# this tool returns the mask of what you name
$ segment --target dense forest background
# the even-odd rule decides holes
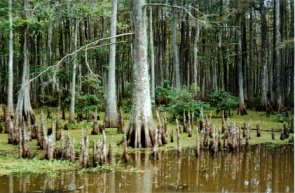
[[[185,87],[195,91],[194,99],[206,101],[212,92],[218,90],[225,90],[238,97],[242,106],[267,110],[279,111],[287,107],[293,107],[294,89],[294,0],[171,0],[150,0],[144,8],[147,12],[148,40],[148,64],[153,65],[150,75],[154,73],[151,84],[152,100],[161,103],[161,98],[157,97],[157,87]],[[101,111],[105,110],[107,94],[110,47],[111,25],[112,3],[107,0],[29,0],[0,1],[0,103],[6,104],[8,100],[9,76],[13,76],[13,104],[20,100],[19,92],[21,87],[29,87],[29,92],[24,92],[24,103],[31,103],[33,107],[48,106],[58,106],[60,98],[62,108],[69,108],[71,101],[71,87],[76,91],[76,108],[86,110],[97,108]],[[133,30],[132,2],[128,0],[118,0],[116,55],[116,89],[119,106],[127,105],[129,97],[131,99],[133,54],[132,34]],[[9,62],[13,65],[10,71]],[[10,7],[8,2],[12,3],[11,12]]]

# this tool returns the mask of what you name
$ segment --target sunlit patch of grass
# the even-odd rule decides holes
[[[55,161],[41,160],[36,158],[32,159],[20,159],[13,157],[2,157],[1,155],[0,160],[0,175],[17,174],[45,174],[43,173],[52,174],[58,172],[74,170],[80,167],[76,164],[70,163],[69,161],[53,160]]]

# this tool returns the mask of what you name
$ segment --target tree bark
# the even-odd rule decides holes
[[[151,87],[152,102],[154,105],[155,101],[155,67],[154,62],[155,58],[154,53],[154,44],[153,40],[154,42],[153,35],[153,21],[152,19],[153,15],[152,8],[150,8],[150,19],[149,17],[150,21],[149,20],[150,27],[149,25],[150,29],[149,28],[150,32],[150,52],[151,56],[150,60],[151,64],[151,80],[152,78],[151,83],[152,84]]]
[[[24,23],[23,28],[22,38],[23,40],[23,70],[21,87],[18,94],[18,98],[16,110],[16,123],[17,127],[20,122],[25,121],[29,122],[34,125],[35,118],[33,110],[31,106],[30,95],[30,77],[29,73],[30,65],[28,61],[27,44],[28,27],[26,23]],[[27,20],[26,11],[26,0],[22,0],[23,5],[23,9],[22,18],[25,22]]]
[[[267,77],[268,71],[267,56],[268,56],[267,52],[268,46],[268,32],[266,16],[266,12],[264,4],[264,0],[260,0],[260,5],[261,25],[261,62],[262,66],[261,81],[261,100],[260,105],[258,109],[261,110],[266,110],[266,109],[269,104],[268,97],[267,98],[268,80],[267,82],[268,75]]]
[[[104,122],[105,122],[105,127],[108,128],[113,127],[117,127],[118,123],[117,103],[116,84],[116,38],[112,38],[110,41],[112,45],[110,45],[109,65],[108,78],[108,90],[107,95],[108,93],[107,99],[106,114]],[[111,37],[117,36],[116,35],[117,15],[117,0],[112,0],[112,6],[111,27]]]
[[[275,53],[274,62],[274,68],[275,96],[275,102],[276,108],[279,112],[283,107],[282,95],[282,91],[281,86],[282,88],[281,81],[281,58],[279,45],[281,41],[280,24],[280,2],[279,0],[275,0],[274,2],[275,6],[275,18],[274,16],[275,21],[274,32],[275,36],[274,47],[274,55]]]
[[[248,86],[248,95],[249,99],[248,99],[250,102],[253,101],[253,95],[254,91],[253,82],[254,84],[253,77],[253,71],[254,63],[253,65],[254,60],[253,59],[254,55],[253,36],[253,8],[250,8],[250,13],[249,30],[249,39],[250,37],[249,46],[249,57],[248,74],[247,72],[248,78],[248,84],[251,86]]]
[[[239,24],[237,29],[238,43],[238,52],[237,61],[238,77],[238,81],[239,97],[240,101],[239,106],[239,110],[238,110],[240,115],[246,115],[247,113],[245,104],[244,99],[244,94],[243,77],[243,70],[241,58],[242,54],[242,38],[241,27],[242,29],[241,21],[241,17],[239,17]]]
[[[69,121],[72,122],[74,121],[75,115],[75,101],[76,89],[75,91],[76,83],[76,79],[77,63],[77,54],[74,54],[73,59],[73,68],[72,75],[71,92],[71,97],[70,110],[70,114]],[[78,44],[77,46],[78,40],[78,26],[79,24],[77,20],[75,23],[75,27],[74,44],[74,49],[77,50]]]
[[[14,116],[13,101],[13,57],[14,53],[13,46],[13,33],[12,8],[12,0],[9,0],[9,55],[8,74],[8,93],[7,104],[6,115],[6,119],[10,118]]]
[[[180,87],[180,77],[179,60],[179,53],[177,43],[177,25],[176,12],[176,8],[172,8],[172,16],[173,14],[172,23],[172,40],[173,58],[174,67],[175,77],[175,85],[176,89],[179,89]],[[176,0],[172,0],[172,6],[176,6]]]
[[[194,55],[193,70],[193,79],[195,86],[199,85],[197,83],[198,78],[197,80],[198,70],[198,44],[197,46],[199,39],[199,31],[200,33],[199,24],[197,20],[195,28],[196,32],[196,34],[194,42]]]
[[[152,114],[150,92],[149,76],[148,72],[147,53],[147,42],[146,19],[146,11],[142,8],[145,4],[146,0],[133,0],[133,19],[134,23],[133,54],[134,63],[133,68],[133,81],[132,108],[131,112],[130,123],[127,132],[127,142],[129,146],[136,147],[152,147],[154,143],[154,137],[155,127]]]
[[[294,106],[294,47],[290,47],[292,48],[289,48],[289,59],[288,59],[290,75],[289,74],[290,87],[289,85],[290,89],[288,91],[288,98],[289,96],[288,105],[290,106]],[[289,39],[294,38],[294,1],[292,0],[290,1],[291,19],[290,26]]]

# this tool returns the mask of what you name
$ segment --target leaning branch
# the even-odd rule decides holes
[[[54,65],[48,67],[37,75],[37,76],[29,80],[31,81],[28,82],[31,82],[37,79],[41,76],[47,72],[51,69],[55,67],[60,66],[67,58],[76,54],[79,52],[94,46],[100,42],[107,40],[109,40],[113,38],[123,37],[124,36],[133,35],[133,33],[131,31],[130,33],[126,33],[117,35],[115,36],[104,38],[99,39],[89,43],[90,44],[85,45],[74,51],[66,55],[62,58]]]

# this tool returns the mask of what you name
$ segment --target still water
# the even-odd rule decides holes
[[[33,176],[23,175],[18,175],[4,176],[0,177],[0,193],[21,192],[77,192],[92,193],[96,192],[109,193],[128,193],[135,192],[140,193],[161,192],[294,192],[294,146],[285,146],[274,148],[263,146],[252,146],[250,150],[237,153],[220,152],[214,157],[204,150],[198,159],[193,156],[193,149],[186,149],[183,153],[181,157],[177,157],[176,152],[172,151],[162,152],[160,160],[154,160],[148,153],[140,152],[130,154],[131,160],[129,164],[123,167],[124,171],[94,172],[75,172],[63,173],[54,176],[42,175]]]

